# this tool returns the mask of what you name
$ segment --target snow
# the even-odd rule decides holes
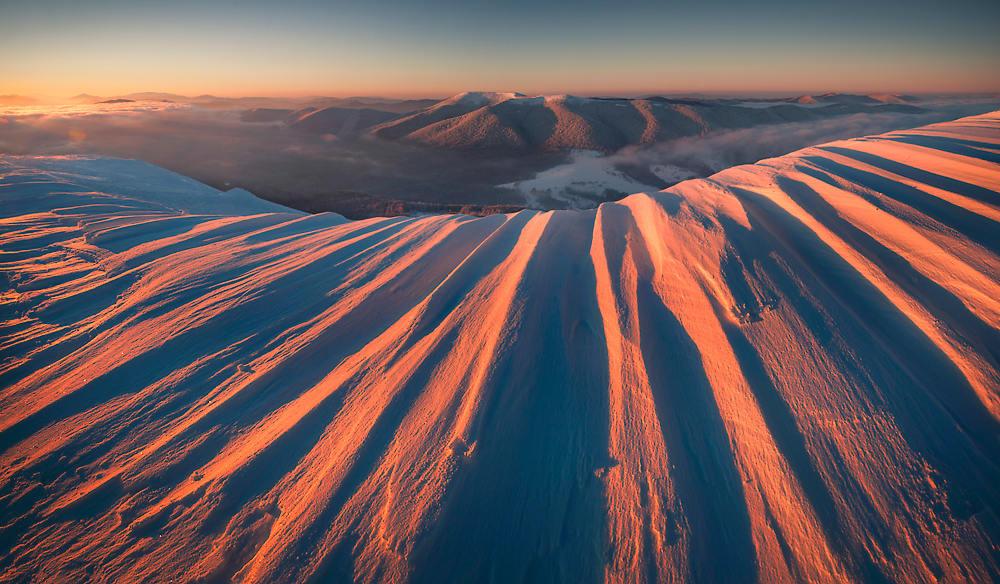
[[[525,98],[524,94],[509,92],[502,93],[498,92],[465,92],[446,99],[433,107],[438,107],[442,105],[461,105],[477,107],[484,107],[490,105],[494,105],[508,100],[520,98]]]
[[[498,185],[497,187],[518,190],[524,197],[528,208],[544,208],[563,207],[572,209],[593,208],[601,201],[606,189],[627,194],[659,191],[657,187],[642,184],[614,168],[614,162],[603,156],[600,152],[584,150],[571,152],[571,161],[536,174],[532,179]]]
[[[778,102],[740,102],[733,107],[738,107],[752,109],[767,109],[780,106],[788,106],[790,105],[807,109],[816,109],[826,107],[832,104],[828,103],[818,102],[806,102],[784,101]]]
[[[0,155],[0,172],[28,176],[47,185],[59,185],[63,188],[100,193],[101,198],[112,198],[133,204],[145,204],[148,208],[191,214],[245,215],[264,213],[302,213],[277,204],[259,199],[247,191],[237,188],[223,192],[184,176],[141,161],[89,155],[51,156],[47,157]],[[37,186],[32,191],[16,190],[8,196],[32,201]]]
[[[663,581],[873,582],[990,581],[998,572],[996,519],[1000,502],[1000,112],[912,130],[818,146],[588,210],[346,221],[335,214],[303,215],[230,191],[228,195],[136,160],[0,157],[0,327],[0,560],[2,581],[225,582],[630,582]],[[601,177],[601,158],[579,153],[572,175]]]
[[[650,165],[650,171],[662,180],[668,183],[675,183],[694,178],[698,175],[687,169],[674,165],[665,163],[663,164]]]

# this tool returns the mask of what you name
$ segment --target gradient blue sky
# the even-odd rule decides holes
[[[1000,92],[1000,0],[827,1],[821,2],[707,0],[703,2],[558,0],[487,2],[472,0],[265,1],[0,0],[0,94],[111,95],[140,91],[227,95],[369,95],[441,97],[468,90],[621,95],[681,92]]]

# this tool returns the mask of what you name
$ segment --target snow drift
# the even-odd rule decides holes
[[[221,193],[142,163],[95,158],[0,157],[2,312],[0,383],[0,581],[212,582],[689,582],[860,582],[997,581],[1000,571],[1000,113],[908,131],[827,144],[583,212],[530,212],[481,218],[442,216],[347,221],[334,214],[307,216],[255,200],[244,192]]]

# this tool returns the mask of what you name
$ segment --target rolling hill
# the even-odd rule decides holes
[[[587,98],[565,95],[531,97],[516,93],[466,92],[423,108],[407,112],[379,111],[376,106],[354,110],[341,107],[307,108],[299,110],[262,108],[247,110],[241,118],[248,122],[282,122],[310,133],[349,136],[368,134],[384,139],[453,150],[491,152],[506,154],[584,150],[612,152],[631,145],[644,146],[679,138],[768,124],[811,121],[830,117],[862,113],[928,113],[895,95],[865,96],[830,94],[816,97],[807,96],[768,103],[768,107],[747,107],[761,102],[712,99],[672,99],[661,97],[638,99],[610,98]]]
[[[852,100],[834,100],[822,107],[810,108],[784,103],[762,108],[745,107],[742,103],[722,103],[714,101],[679,100],[656,97],[643,99],[585,98],[565,95],[528,97],[520,94],[492,94],[472,92],[459,95],[422,110],[402,115],[370,127],[366,131],[381,138],[456,150],[510,152],[564,151],[581,149],[611,152],[630,145],[648,145],[672,139],[760,125],[815,120],[833,116],[860,113],[924,113],[923,109],[907,104],[883,104],[872,99],[873,105],[856,103]]]

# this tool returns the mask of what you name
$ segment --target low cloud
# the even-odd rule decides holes
[[[184,104],[134,103],[42,108],[6,108],[0,115],[8,123],[0,124],[0,153],[37,155],[96,154],[140,159],[192,177],[215,186],[255,186],[266,191],[316,190],[357,189],[381,163],[379,156],[360,158],[355,149],[321,137],[301,135],[291,131],[281,123],[247,123],[240,120],[240,111],[211,109]],[[315,184],[310,175],[332,183],[327,185]]]
[[[649,168],[658,165],[670,165],[689,170],[702,177],[736,165],[753,163],[763,159],[783,155],[807,147],[827,142],[917,127],[954,117],[938,113],[924,114],[858,114],[809,122],[791,123],[717,132],[702,136],[686,137],[648,147],[627,147],[610,156],[609,161],[616,164]]]
[[[38,155],[94,154],[140,159],[180,173],[220,189],[242,187],[262,197],[293,206],[337,209],[325,203],[341,196],[367,195],[412,201],[490,205],[520,205],[526,202],[520,192],[496,186],[530,179],[540,173],[570,161],[566,154],[538,154],[530,156],[502,156],[459,152],[404,144],[367,137],[339,138],[295,132],[282,123],[250,123],[240,120],[241,110],[212,108],[161,101],[77,106],[0,107],[0,153]],[[810,122],[756,127],[680,139],[650,147],[628,147],[601,160],[611,167],[629,167],[625,172],[640,185],[663,185],[691,175],[705,176],[734,165],[750,163],[820,143],[924,125],[986,110],[980,103],[978,111],[955,110],[926,114],[861,114]]]
[[[520,196],[495,185],[522,179],[556,164],[565,157],[548,154],[527,159],[496,157],[427,148],[366,137],[336,138],[297,132],[282,123],[250,123],[240,120],[242,110],[205,108],[195,105],[152,102],[82,106],[22,107],[0,108],[0,153],[31,155],[95,154],[139,159],[185,175],[220,189],[240,187],[271,200],[295,206],[297,201],[309,199],[309,208],[324,208],[319,199],[348,193],[434,203],[451,202],[491,205],[524,203]]]

